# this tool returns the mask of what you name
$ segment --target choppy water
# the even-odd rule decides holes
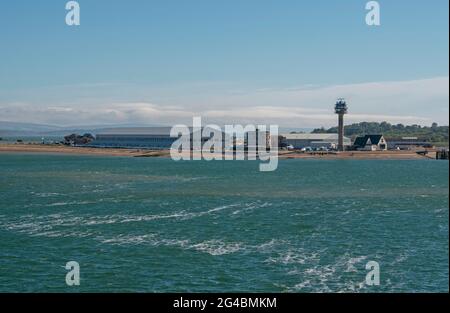
[[[260,173],[256,162],[175,162],[168,159],[2,154],[0,158],[0,291],[52,291],[82,292],[99,291],[198,292],[202,291],[335,292],[366,292],[449,291],[448,213],[449,207],[448,161],[292,160],[280,161],[279,169],[272,173]],[[79,262],[81,269],[81,286],[69,288],[65,283],[65,263],[73,260]],[[365,285],[366,263],[373,260],[379,262],[381,269],[381,285],[372,287]]]

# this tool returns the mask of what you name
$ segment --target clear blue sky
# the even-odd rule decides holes
[[[365,0],[162,0],[158,1],[140,0],[79,0],[81,8],[81,27],[70,27],[65,24],[65,0],[15,0],[0,2],[0,102],[27,101],[19,96],[21,92],[54,86],[92,84],[133,84],[154,90],[161,86],[197,83],[235,83],[242,89],[263,88],[286,88],[311,84],[323,86],[372,82],[417,80],[438,77],[448,77],[449,57],[448,33],[448,0],[381,0],[381,27],[368,27],[365,23]]]

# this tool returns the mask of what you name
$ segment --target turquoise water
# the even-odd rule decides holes
[[[0,292],[24,291],[65,292],[135,291],[150,292],[221,292],[230,291],[273,292],[378,292],[449,291],[449,252],[448,215],[449,205],[448,162],[429,160],[394,161],[358,160],[282,160],[276,172],[260,173],[256,162],[245,161],[207,162],[175,162],[171,159],[1,154],[0,162]],[[68,287],[65,282],[66,261],[78,261],[81,268],[81,286]],[[380,264],[380,286],[365,285],[366,265],[371,260]]]

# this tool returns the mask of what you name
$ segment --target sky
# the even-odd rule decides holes
[[[380,0],[381,26],[369,26],[365,23],[367,0],[113,0],[78,0],[81,10],[80,26],[66,26],[66,0],[16,0],[0,2],[0,121],[25,122],[58,125],[161,124],[192,123],[192,116],[201,116],[206,123],[275,123],[285,127],[331,127],[337,123],[332,109],[336,98],[345,97],[350,108],[345,122],[384,121],[395,123],[429,125],[433,122],[448,125],[449,101],[449,31],[448,0]]]

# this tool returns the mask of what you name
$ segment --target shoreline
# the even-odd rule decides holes
[[[57,145],[29,144],[0,144],[0,153],[36,153],[80,155],[131,157],[157,157],[170,158],[170,150],[156,150],[124,148],[106,148],[84,147],[76,147]],[[279,160],[288,159],[325,159],[329,160],[338,159],[359,159],[396,160],[429,159],[435,159],[435,150],[430,150],[427,156],[417,154],[415,151],[348,151],[335,153],[323,153],[319,152],[309,153],[305,153],[293,151],[279,151]]]
[[[108,148],[82,147],[77,147],[58,145],[30,144],[0,144],[0,153],[38,153],[80,155],[116,156],[121,157],[162,157],[166,156],[169,157],[170,155],[168,150],[156,150],[134,149]]]

